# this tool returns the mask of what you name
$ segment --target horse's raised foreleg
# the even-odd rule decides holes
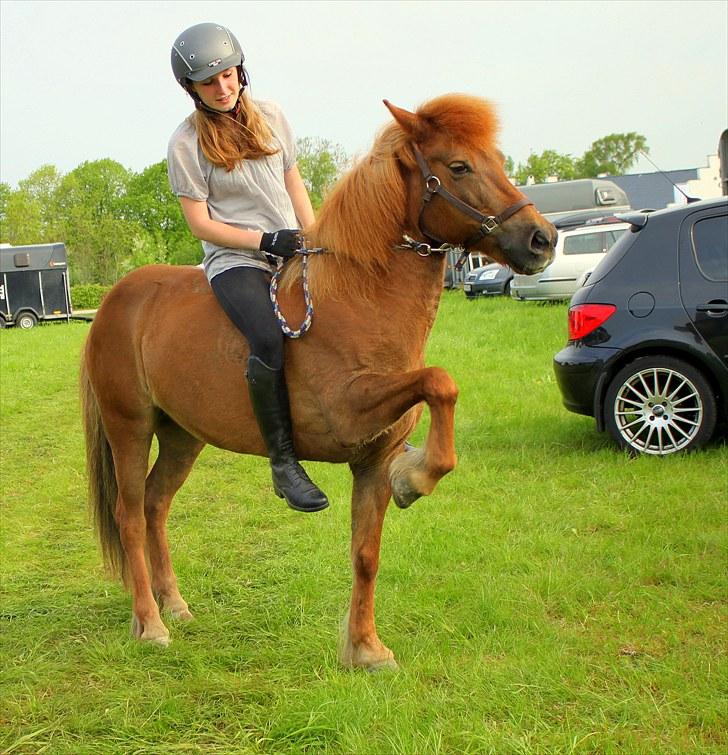
[[[154,465],[146,480],[145,505],[147,543],[152,574],[152,589],[160,608],[169,612],[174,619],[189,620],[193,618],[187,603],[180,594],[169,551],[167,536],[166,523],[173,497],[186,479],[204,444],[189,434],[169,419],[164,418],[159,424],[155,431],[159,441],[159,453]]]
[[[389,469],[393,497],[398,506],[405,509],[421,496],[430,494],[440,479],[455,467],[457,459],[454,444],[454,410],[458,392],[456,385],[448,373],[440,368],[434,367],[399,374],[380,374],[359,376],[352,384],[347,395],[353,415],[358,418],[353,432],[360,436],[360,442],[391,426],[411,408],[422,401],[426,402],[430,411],[431,422],[424,449],[413,449],[395,458]]]
[[[145,484],[152,433],[145,421],[136,421],[107,415],[105,419],[105,429],[113,454],[118,490],[115,515],[126,560],[125,581],[132,594],[132,631],[135,637],[164,645],[169,644],[169,633],[160,617],[158,606],[153,596],[146,561],[146,524],[144,510]]]
[[[398,667],[392,653],[379,639],[376,631],[374,615],[374,591],[379,562],[381,536],[384,517],[391,493],[385,463],[372,467],[358,469],[351,465],[354,476],[352,504],[352,536],[351,553],[353,572],[353,587],[350,608],[342,626],[340,657],[342,664],[349,667],[363,667],[369,670]]]

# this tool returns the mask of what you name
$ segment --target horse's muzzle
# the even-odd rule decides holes
[[[540,272],[550,264],[553,259],[555,246],[558,236],[558,232],[552,224],[545,221],[538,224],[530,224],[526,227],[521,229],[521,240],[514,239],[514,243],[505,245],[504,251],[510,266],[517,273],[530,275]]]

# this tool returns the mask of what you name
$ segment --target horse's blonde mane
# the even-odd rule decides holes
[[[364,295],[375,285],[386,268],[393,246],[400,242],[406,218],[406,191],[400,165],[411,168],[416,165],[411,145],[413,137],[394,121],[384,127],[377,136],[370,152],[360,160],[337,182],[324,201],[315,224],[305,231],[309,244],[329,250],[323,257],[310,259],[310,288],[315,295],[342,293],[348,296],[358,293]],[[462,94],[449,94],[427,102],[416,111],[423,139],[429,134],[449,134],[454,143],[485,149],[493,149],[498,125],[492,106],[482,99]],[[300,275],[299,261],[288,266],[283,285],[290,286]]]

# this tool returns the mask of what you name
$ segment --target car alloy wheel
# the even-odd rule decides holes
[[[711,437],[716,421],[716,405],[714,396],[706,380],[700,372],[684,361],[670,357],[649,356],[637,359],[622,369],[611,382],[606,395],[605,419],[608,430],[620,446],[635,454],[667,455],[679,451],[696,449]]]

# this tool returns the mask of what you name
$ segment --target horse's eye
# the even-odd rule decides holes
[[[451,172],[455,176],[463,176],[472,171],[470,167],[467,163],[460,161],[455,161],[448,166]]]

